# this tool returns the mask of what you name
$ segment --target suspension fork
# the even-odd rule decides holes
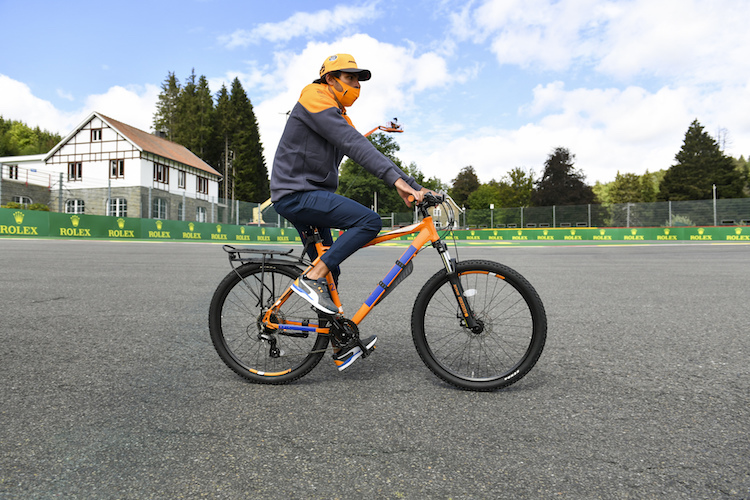
[[[478,334],[483,331],[483,325],[476,318],[469,303],[466,299],[464,294],[464,290],[457,271],[457,263],[455,259],[451,257],[448,251],[446,243],[442,240],[438,240],[432,244],[437,250],[443,261],[448,277],[450,283],[459,307],[460,314],[466,325],[473,333]]]

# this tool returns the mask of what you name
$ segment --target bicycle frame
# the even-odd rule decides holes
[[[467,302],[463,299],[463,290],[460,282],[455,272],[455,260],[451,259],[445,244],[441,239],[434,224],[432,216],[427,215],[418,223],[388,232],[374,238],[362,248],[372,246],[409,234],[417,234],[413,241],[369,296],[351,319],[357,326],[366,317],[418,252],[430,241],[440,254],[446,269],[449,274],[454,292],[464,319],[470,328],[477,328],[477,324]],[[275,312],[294,293],[289,287],[265,314],[263,318],[264,326],[270,329],[276,329],[284,331],[315,332],[321,334],[330,334],[330,328],[310,324],[304,325],[291,322],[280,324],[271,320]],[[334,304],[339,308],[339,314],[343,315],[343,308],[331,272],[326,277]],[[322,244],[318,236],[315,243],[318,256],[305,271],[306,273],[319,262],[320,258],[329,247]]]

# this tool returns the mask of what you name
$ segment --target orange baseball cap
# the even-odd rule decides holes
[[[349,54],[335,54],[326,59],[320,69],[320,77],[321,79],[327,74],[334,71],[340,71],[350,73],[357,73],[360,81],[365,81],[371,79],[371,72],[368,70],[358,68],[353,56]]]

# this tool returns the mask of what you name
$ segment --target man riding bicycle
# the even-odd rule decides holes
[[[325,315],[335,315],[339,308],[333,303],[325,276],[332,271],[334,280],[338,282],[339,264],[377,235],[383,225],[377,213],[351,199],[335,194],[338,184],[338,168],[344,154],[387,183],[395,187],[407,206],[411,206],[410,196],[419,203],[428,191],[381,153],[361,134],[356,130],[345,111],[359,96],[361,81],[369,80],[372,73],[368,70],[359,68],[350,54],[335,54],[326,59],[320,70],[319,78],[304,88],[288,119],[274,159],[270,182],[271,196],[276,211],[292,223],[305,241],[307,231],[312,227],[319,228],[324,244],[331,246],[317,264],[305,274],[297,278],[292,286],[293,290]],[[340,370],[344,370],[363,354],[358,341],[340,347],[333,357]],[[372,348],[378,338],[374,335],[361,341],[367,349]],[[329,228],[343,229],[344,233],[334,242]],[[312,244],[308,250],[310,258],[315,259],[317,254]]]

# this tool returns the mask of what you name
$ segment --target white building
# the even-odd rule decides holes
[[[219,182],[221,174],[183,146],[148,133],[98,113],[94,112],[46,155],[0,158],[2,172],[0,188],[0,205],[13,200],[24,204],[45,203],[54,211],[100,215],[198,221],[202,222],[215,220],[217,211],[226,207],[219,203]]]

